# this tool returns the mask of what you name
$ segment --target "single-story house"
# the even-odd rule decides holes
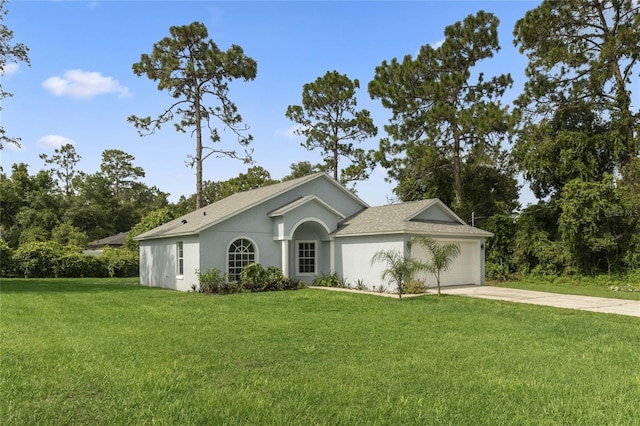
[[[406,255],[408,243],[413,236],[424,235],[445,242],[454,242],[460,245],[461,253],[442,278],[442,285],[484,284],[484,240],[493,234],[468,225],[438,199],[371,207],[328,175],[323,172],[235,194],[169,222],[136,237],[140,244],[140,279],[142,284],[186,291],[198,284],[198,273],[217,268],[228,274],[230,280],[236,280],[245,266],[251,263],[279,267],[286,276],[311,282],[316,276],[334,272],[342,279],[353,284],[358,281],[371,288],[383,285],[392,290],[388,283],[381,282],[381,274],[387,265],[370,261],[378,250],[398,250]],[[421,258],[426,256],[425,250],[414,244],[411,255]],[[432,287],[436,283],[430,278],[426,283]]]
[[[103,252],[105,247],[121,248],[124,245],[128,232],[121,232],[117,234],[93,241],[87,244],[88,249],[83,252],[86,254],[100,256]]]

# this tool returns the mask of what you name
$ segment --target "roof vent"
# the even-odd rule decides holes
[[[187,222],[186,218],[185,220],[184,218],[181,222],[182,224],[186,224]]]

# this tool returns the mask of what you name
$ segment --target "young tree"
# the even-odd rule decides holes
[[[352,80],[346,75],[340,74],[336,71],[328,71],[325,75],[303,86],[302,105],[290,105],[287,109],[285,116],[298,124],[297,134],[306,137],[306,142],[301,145],[310,150],[321,149],[327,169],[332,171],[333,177],[343,183],[367,179],[372,155],[363,149],[354,146],[354,142],[362,142],[378,133],[368,110],[357,110],[357,102],[354,91],[360,87],[358,79]],[[340,171],[339,164],[340,156],[346,158],[351,164]]]
[[[54,176],[56,176],[61,185],[64,194],[68,198],[74,193],[73,188],[74,179],[81,173],[76,168],[82,157],[78,155],[73,145],[71,144],[66,144],[54,150],[54,155],[50,157],[45,154],[40,154],[40,158],[45,161],[45,164],[51,165]]]
[[[133,64],[133,72],[138,76],[145,75],[150,79],[158,82],[158,91],[167,90],[175,101],[156,118],[131,116],[127,120],[134,124],[141,136],[153,133],[166,123],[174,121],[175,115],[179,116],[180,120],[174,123],[176,130],[183,133],[190,129],[195,133],[196,143],[195,155],[190,157],[190,164],[196,168],[196,208],[202,207],[202,162],[211,155],[239,159],[247,163],[252,163],[251,154],[248,147],[253,137],[244,133],[249,129],[244,124],[235,104],[228,97],[229,84],[232,80],[241,78],[245,81],[253,80],[257,73],[257,62],[245,55],[241,46],[233,45],[226,51],[220,50],[213,40],[209,39],[206,27],[200,21],[184,26],[171,26],[170,31],[171,37],[166,37],[154,44],[151,54],[142,54],[139,62]],[[211,121],[218,119],[225,128],[230,130],[237,138],[238,143],[244,148],[244,155],[235,150],[218,148],[214,145],[222,141],[220,133]],[[213,146],[203,146],[203,130],[210,130],[210,140]],[[218,103],[213,107],[207,107],[207,99],[210,95]],[[209,151],[204,154],[204,148]]]
[[[441,273],[447,271],[460,252],[460,248],[458,244],[453,243],[441,244],[431,238],[421,237],[416,237],[412,239],[412,243],[416,243],[421,245],[427,249],[430,254],[430,259],[428,262],[420,264],[419,269],[425,270],[431,273],[435,276],[437,283],[437,290],[439,297],[441,294]]]
[[[559,110],[572,107],[575,102],[587,103],[590,109],[598,112],[612,122],[610,131],[614,137],[613,149],[618,162],[623,165],[638,154],[638,125],[640,121],[640,113],[633,111],[631,98],[632,88],[637,87],[637,72],[640,59],[640,3],[636,0],[567,0],[561,1],[545,0],[516,23],[514,31],[514,43],[530,60],[525,72],[528,78],[523,93],[516,102],[523,112],[525,126],[535,126],[541,116],[549,117]]]
[[[5,0],[0,0],[0,77],[6,73],[7,65],[16,62],[23,62],[30,66],[30,61],[28,57],[28,47],[21,43],[12,44],[13,38],[13,32],[3,23],[4,17],[9,13],[5,6],[8,2]],[[20,146],[20,137],[8,137],[1,122],[0,121],[0,150],[2,150],[5,143],[11,143]],[[14,96],[12,93],[3,90],[0,80],[0,113],[2,110],[2,105],[1,101],[6,98]]]
[[[445,28],[445,40],[440,47],[422,46],[415,60],[408,54],[401,62],[394,58],[390,62],[384,61],[376,69],[375,76],[368,86],[370,96],[381,100],[382,105],[392,110],[392,117],[385,129],[393,141],[384,138],[381,142],[379,157],[383,166],[399,169],[421,158],[409,156],[409,150],[420,151],[419,145],[431,147],[429,153],[443,156],[449,160],[454,184],[454,207],[460,207],[463,203],[462,180],[462,167],[464,156],[472,148],[482,145],[494,151],[504,136],[512,127],[512,118],[507,107],[502,106],[499,99],[512,84],[512,77],[506,73],[487,80],[482,72],[477,73],[476,81],[472,82],[472,73],[479,62],[492,57],[499,49],[497,29],[499,21],[494,15],[481,11],[474,15],[469,15],[463,20]]]
[[[134,156],[117,149],[108,149],[102,152],[102,162],[100,168],[100,174],[111,183],[111,187],[116,198],[121,198],[121,189],[126,188],[131,188],[137,179],[146,175],[142,167],[133,166]]]
[[[411,281],[415,272],[420,265],[410,256],[405,256],[397,250],[380,250],[374,254],[371,260],[371,265],[378,262],[382,262],[386,264],[386,268],[382,271],[381,278],[387,280],[396,285],[396,292],[401,300],[402,294],[406,293],[407,286]]]

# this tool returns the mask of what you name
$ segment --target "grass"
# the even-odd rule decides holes
[[[570,277],[563,276],[557,277],[525,277],[521,279],[504,282],[498,281],[494,281],[487,283],[488,285],[529,290],[543,291],[564,294],[572,294],[590,296],[631,300],[640,300],[640,282],[632,278],[621,278],[613,276],[601,275],[603,276],[591,277],[580,276]],[[618,291],[611,290],[610,287],[617,287]],[[636,291],[628,291],[629,287]],[[640,274],[636,277],[640,280]]]
[[[10,425],[146,424],[373,425],[451,424],[462,425],[529,424],[637,424],[640,389],[640,322],[637,318],[448,296],[426,296],[402,300],[314,289],[274,293],[213,296],[142,287],[131,280],[2,280],[0,297],[1,335],[0,418]]]

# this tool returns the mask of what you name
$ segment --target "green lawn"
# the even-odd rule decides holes
[[[572,294],[590,296],[631,300],[640,300],[640,282],[628,279],[623,279],[615,277],[608,277],[603,275],[596,277],[552,277],[548,278],[532,277],[527,277],[522,279],[505,282],[495,281],[489,282],[487,285],[548,292],[566,294]],[[609,288],[617,288],[616,292]],[[636,291],[628,291],[632,289]]]
[[[399,300],[369,295],[309,289],[285,292],[215,296],[140,287],[131,280],[2,280],[0,298],[1,340],[0,419],[7,425],[149,424],[282,425],[568,424],[575,425],[638,424],[640,385],[640,322],[639,318],[436,295]]]

